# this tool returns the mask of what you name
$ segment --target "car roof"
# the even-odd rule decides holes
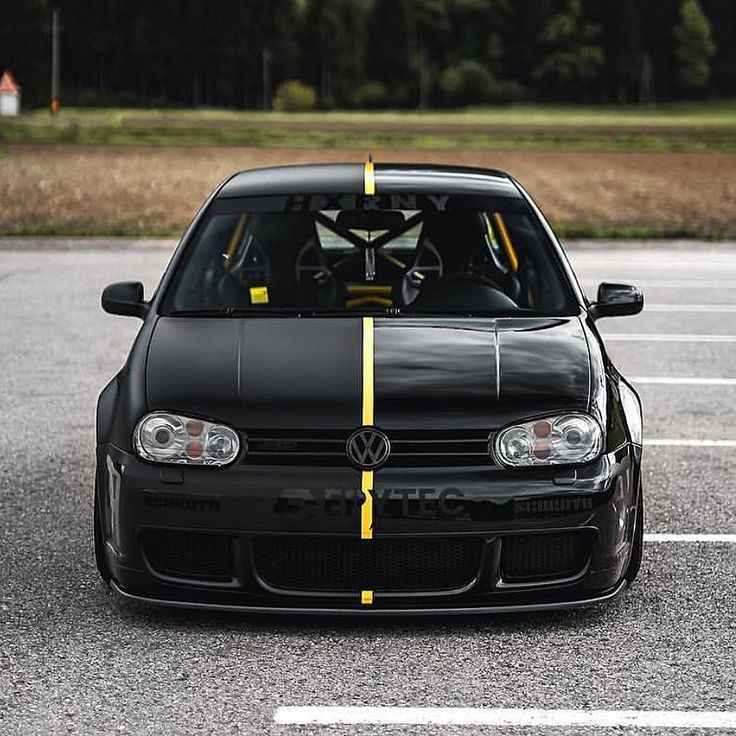
[[[366,163],[332,163],[279,166],[241,171],[230,178],[221,188],[217,195],[217,199],[254,196],[308,194],[364,194]],[[501,171],[473,167],[406,163],[396,164],[385,163],[372,166],[376,194],[400,194],[398,193],[496,196],[520,199],[522,194],[509,175]]]

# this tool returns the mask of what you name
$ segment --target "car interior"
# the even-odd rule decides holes
[[[567,289],[550,253],[546,237],[526,213],[463,211],[342,210],[313,212],[271,212],[216,215],[209,219],[180,275],[173,301],[173,311],[205,309],[273,309],[358,311],[497,312],[555,312],[568,305]]]

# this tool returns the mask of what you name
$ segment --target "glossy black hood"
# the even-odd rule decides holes
[[[592,374],[603,367],[592,366],[584,327],[578,318],[524,318],[506,319],[388,318],[374,320],[375,424],[388,429],[493,428],[519,418],[559,410],[585,410],[588,406]],[[157,320],[147,358],[146,383],[148,410],[168,410],[214,418],[240,428],[352,429],[361,423],[362,389],[362,320],[358,318],[280,318],[220,319],[167,317]]]

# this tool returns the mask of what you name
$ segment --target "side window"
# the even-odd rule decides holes
[[[206,286],[217,274],[223,272],[226,262],[224,255],[237,230],[240,215],[224,215],[211,218],[207,223],[196,248],[191,250],[186,265],[181,271],[181,277],[175,292],[174,309],[207,308],[218,305],[210,303],[216,298]]]
[[[566,295],[561,283],[563,277],[551,251],[546,235],[542,232],[538,224],[525,214],[515,213],[504,213],[503,220],[510,243],[516,256],[517,269],[515,273],[520,287],[520,302],[527,308],[543,311],[557,311],[565,308],[567,301]]]

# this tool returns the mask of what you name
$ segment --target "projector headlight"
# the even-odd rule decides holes
[[[597,421],[587,414],[570,413],[517,424],[506,428],[499,432],[494,443],[494,455],[499,464],[514,467],[521,467],[585,463],[597,457],[603,446],[603,433]]]
[[[134,442],[137,454],[145,460],[162,463],[200,465],[223,466],[233,462],[238,456],[240,449],[240,440],[238,434],[227,426],[179,415],[162,412],[154,412],[143,417],[137,424],[134,435]]]

